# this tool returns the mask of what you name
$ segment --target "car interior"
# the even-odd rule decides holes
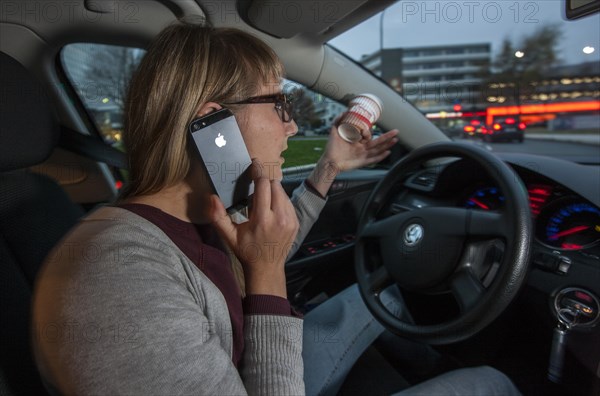
[[[467,142],[454,142],[378,76],[327,43],[396,2],[391,0],[311,1],[224,0],[148,0],[106,1],[75,0],[66,2],[2,1],[0,17],[0,233],[1,266],[0,309],[0,394],[47,394],[36,368],[30,347],[31,330],[30,301],[36,275],[48,252],[84,214],[114,201],[125,180],[127,162],[123,153],[106,142],[60,61],[63,48],[76,42],[143,48],[166,26],[180,19],[245,30],[266,41],[283,61],[287,78],[344,105],[356,93],[371,92],[386,104],[377,127],[399,130],[399,141],[388,158],[377,166],[341,173],[334,182],[324,210],[297,253],[286,263],[288,297],[294,307],[303,313],[352,284],[358,283],[367,306],[388,331],[365,353],[342,388],[341,394],[390,394],[397,383],[407,386],[456,368],[487,364],[507,374],[524,394],[577,395],[600,395],[600,186],[600,159],[573,160],[566,158],[519,153],[490,153]],[[384,288],[395,283],[401,288],[412,318],[398,318],[381,307],[376,295]],[[550,360],[558,319],[571,320],[574,312],[577,323],[569,334],[564,355]],[[289,195],[313,169],[307,165],[284,169],[283,185]],[[400,243],[414,223],[426,236],[421,250]],[[587,240],[570,239],[569,227],[585,227]],[[406,358],[398,361],[390,351],[395,345],[406,352]],[[569,7],[570,2],[556,2],[556,7]]]

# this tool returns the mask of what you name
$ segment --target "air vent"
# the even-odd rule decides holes
[[[396,214],[407,211],[408,210],[404,205],[396,203],[392,203],[390,207],[390,210],[392,214]]]
[[[406,182],[406,186],[416,189],[426,191],[432,191],[437,181],[438,176],[438,172],[431,170],[426,170],[416,174],[412,177]]]
[[[429,172],[415,178],[414,183],[420,185],[429,187],[434,185],[436,180],[436,176],[434,172]]]

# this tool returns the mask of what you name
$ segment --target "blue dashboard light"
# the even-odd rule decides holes
[[[545,225],[540,230],[539,237],[547,244],[553,247],[568,250],[576,250],[588,248],[598,243],[600,239],[600,210],[596,207],[588,203],[578,202],[569,204],[566,200],[563,204],[556,204],[554,211],[549,211],[550,216],[541,218],[546,218]]]

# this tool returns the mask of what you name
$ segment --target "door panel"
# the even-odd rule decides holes
[[[336,179],[330,191],[327,203],[321,214],[298,251],[286,265],[286,270],[288,281],[288,295],[292,296],[296,294],[310,282],[315,277],[331,277],[327,272],[334,270],[336,279],[332,279],[333,284],[337,281],[344,282],[353,277],[354,270],[353,261],[354,254],[353,250],[355,233],[359,217],[363,206],[376,184],[386,172],[381,170],[356,170],[341,174]],[[287,173],[282,183],[289,195],[299,185],[307,174],[297,174],[291,175]]]

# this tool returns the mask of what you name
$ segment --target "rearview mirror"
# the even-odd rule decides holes
[[[565,15],[566,19],[571,20],[577,19],[595,13],[600,12],[600,0],[564,0],[564,7]]]

